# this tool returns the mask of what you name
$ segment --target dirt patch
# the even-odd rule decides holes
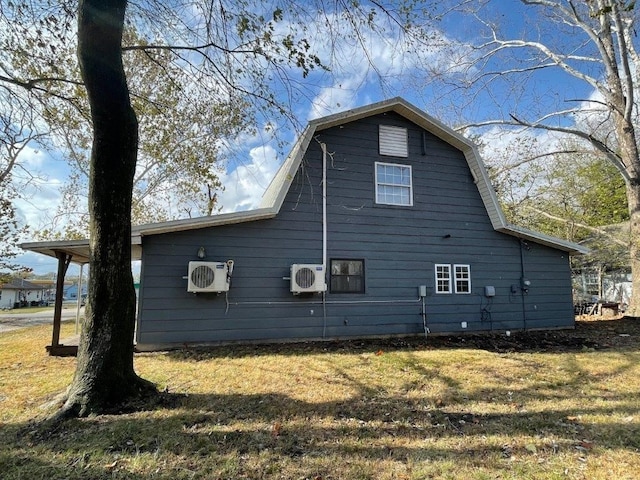
[[[577,318],[575,329],[543,331],[511,331],[508,337],[504,331],[488,333],[445,335],[429,335],[427,339],[422,336],[395,338],[383,338],[292,343],[241,345],[230,345],[215,347],[188,347],[167,352],[169,356],[181,359],[188,359],[196,361],[219,357],[240,357],[278,354],[285,355],[295,355],[314,354],[326,352],[385,352],[403,350],[414,350],[460,348],[479,349],[498,353],[519,352],[540,352],[597,351],[610,349],[623,350],[640,350],[640,318],[622,317],[602,317],[586,316]]]
[[[640,319],[629,317],[602,317],[584,316],[576,319],[575,329],[563,330],[531,331],[512,331],[508,337],[505,332],[486,334],[478,334],[447,336],[430,336],[426,344],[433,348],[466,347],[502,352],[514,351],[523,352],[583,351],[613,349],[635,349],[640,348]]]
[[[425,348],[429,349],[450,348],[471,348],[499,352],[547,352],[590,351],[612,349],[640,349],[640,319],[629,317],[604,317],[584,316],[576,319],[575,329],[557,330],[511,331],[508,336],[505,331],[486,333],[446,335],[430,335],[426,340],[422,337],[397,339],[345,342],[341,345],[335,345],[333,349],[350,348],[379,348],[385,350],[397,348]]]

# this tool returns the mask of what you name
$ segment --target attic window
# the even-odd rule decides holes
[[[376,197],[376,203],[390,205],[413,206],[412,183],[412,173],[411,166],[405,165],[376,162],[375,167]]]
[[[380,155],[399,157],[408,157],[408,134],[406,128],[386,125],[379,125],[379,151]]]

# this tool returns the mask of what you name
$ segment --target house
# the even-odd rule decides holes
[[[631,301],[632,287],[632,278],[629,254],[630,232],[630,225],[628,221],[622,223],[600,226],[592,230],[589,236],[580,242],[589,249],[589,254],[580,257],[573,264],[574,302],[576,306],[576,311],[581,313],[600,312],[603,305],[615,306],[614,311],[624,311]]]
[[[45,301],[45,296],[46,288],[22,279],[14,279],[10,281],[0,285],[0,309],[10,309],[31,306]]]
[[[569,255],[586,251],[578,245],[507,224],[475,144],[402,99],[397,98],[311,121],[265,192],[261,206],[254,210],[133,227],[132,250],[142,260],[136,340],[138,350],[153,350],[193,344],[288,341],[515,330],[573,328],[574,322]],[[72,261],[86,261],[88,242],[68,245],[63,242],[24,244],[24,248]]]
[[[78,295],[79,289],[81,292],[80,297],[86,297],[87,293],[87,286],[85,282],[81,285],[74,282],[73,284],[67,287],[64,291],[64,298],[71,300],[78,300]]]

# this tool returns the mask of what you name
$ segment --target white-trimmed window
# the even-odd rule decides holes
[[[437,294],[445,294],[452,293],[452,284],[451,269],[451,265],[447,264],[435,264],[435,283],[436,287],[435,290]]]
[[[455,293],[460,294],[471,294],[471,288],[470,265],[455,264],[454,267],[454,274],[455,276],[454,281],[455,289]]]
[[[406,128],[386,125],[379,125],[379,151],[380,155],[399,157],[408,157],[408,132]]]
[[[435,292],[438,294],[449,294],[453,293],[460,294],[471,294],[471,283],[470,266],[466,264],[435,264]]]
[[[409,206],[413,206],[412,177],[412,173],[411,166],[405,165],[376,162],[375,167],[376,197],[376,203],[381,204]]]

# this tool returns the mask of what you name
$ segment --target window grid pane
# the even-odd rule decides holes
[[[444,264],[435,264],[436,284],[436,293],[451,293],[451,269],[450,265]]]
[[[454,265],[455,275],[455,281],[456,293],[471,293],[471,288],[470,269],[469,265]]]
[[[412,204],[412,191],[411,166],[376,163],[376,203],[411,206]]]

